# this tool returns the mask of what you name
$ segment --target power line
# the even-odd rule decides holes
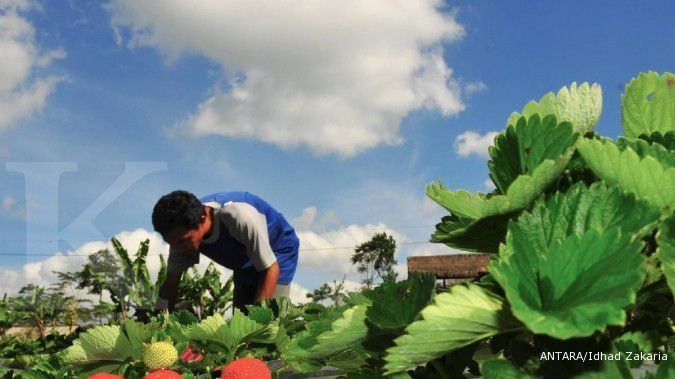
[[[9,252],[11,253],[1,252],[0,256],[33,256],[56,257],[60,258],[77,257],[87,257],[92,254],[74,254],[60,255],[57,253],[52,254],[38,253],[17,253]],[[310,251],[335,250],[354,249],[359,245],[353,245],[351,246],[332,247],[316,248],[300,248],[298,252]],[[397,242],[397,245],[406,245],[429,244],[433,243],[429,241],[412,241],[410,242]],[[148,254],[149,257],[156,256],[164,255],[166,254]]]
[[[102,242],[109,241],[112,237],[100,240],[92,239],[47,239],[43,240],[37,239],[32,240],[20,239],[13,240],[7,239],[0,239],[0,244],[11,243],[26,243],[30,242],[31,244],[40,243],[49,244],[61,242]],[[420,225],[398,226],[384,226],[390,230],[405,230],[414,229],[431,228],[435,227],[435,223],[434,225]],[[361,229],[374,229],[379,228],[378,232],[387,232],[387,230],[382,228],[380,225],[360,225],[352,224]],[[300,231],[296,230],[296,233],[301,232],[311,232],[319,234],[326,232],[322,231],[304,230]],[[352,225],[349,225],[332,231],[341,231]]]

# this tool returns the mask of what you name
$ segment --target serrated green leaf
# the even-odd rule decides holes
[[[613,142],[605,140],[592,140],[584,139],[578,145],[578,150],[586,163],[596,175],[608,184],[619,187],[623,191],[633,193],[637,197],[645,200],[654,206],[663,209],[671,209],[675,203],[675,167],[667,167],[651,156],[645,156],[642,160],[633,149],[629,147],[622,151]]]
[[[511,185],[520,175],[528,175],[545,160],[553,160],[562,155],[574,144],[579,135],[574,132],[571,124],[567,122],[558,123],[555,116],[551,115],[544,117],[536,113],[527,118],[522,117],[513,125],[509,125],[504,132],[500,133],[495,139],[494,145],[489,148],[490,161],[487,162],[491,179],[503,195]]]
[[[323,363],[313,358],[313,356],[310,352],[311,348],[318,343],[317,338],[319,335],[330,330],[333,322],[342,316],[347,307],[326,308],[317,319],[308,323],[305,330],[295,335],[289,343],[286,351],[282,353],[282,359],[286,362],[293,368],[301,372],[307,372],[320,369],[323,365]]]
[[[99,326],[88,330],[80,335],[78,339],[74,341],[73,345],[66,350],[64,356],[64,360],[67,364],[80,365],[91,364],[97,362],[120,362],[133,356],[133,348],[125,335],[121,330],[119,326]]]
[[[483,362],[480,367],[481,372],[483,379],[519,379],[534,378],[534,377],[520,370],[510,362],[504,359],[494,359]]]
[[[575,150],[571,149],[554,160],[546,160],[535,169],[531,175],[521,175],[512,183],[505,195],[496,195],[489,197],[479,193],[475,194],[463,190],[453,191],[448,190],[441,184],[437,182],[427,186],[426,193],[433,200],[451,212],[457,218],[445,219],[451,223],[442,222],[433,237],[433,241],[444,243],[448,246],[489,253],[495,253],[499,243],[503,240],[503,234],[499,233],[505,230],[505,223],[517,212],[527,208],[539,196],[561,175]]]
[[[625,137],[637,137],[642,134],[650,134],[657,131],[664,133],[675,130],[675,75],[669,72],[660,75],[654,71],[639,74],[637,78],[633,78],[627,86],[625,92],[622,96],[622,125]]]
[[[444,216],[436,226],[436,230],[431,237],[431,242],[438,243],[443,243],[449,246],[466,251],[492,253],[497,252],[499,243],[503,241],[507,228],[507,223],[513,214],[491,216],[477,220],[466,218],[461,218],[454,215]]]
[[[611,325],[623,325],[625,321],[625,308],[635,301],[636,293],[642,274],[644,258],[640,253],[640,243],[631,239],[631,234],[622,234],[617,226],[602,233],[593,228],[580,236],[572,235],[562,241],[554,242],[547,250],[540,250],[533,244],[528,227],[516,222],[509,225],[506,244],[501,246],[499,257],[491,261],[488,270],[503,288],[514,315],[535,333],[544,334],[561,339],[588,336]]]
[[[670,131],[665,133],[658,132],[654,132],[648,135],[646,134],[640,134],[639,138],[646,141],[651,144],[656,143],[662,146],[668,150],[671,151],[675,150],[675,131]]]
[[[310,352],[315,359],[324,359],[351,348],[358,344],[366,338],[368,330],[365,322],[368,305],[359,305],[354,307],[347,309],[342,316],[333,322],[330,330],[317,336],[317,344],[310,349]]]
[[[145,332],[143,324],[136,323],[133,319],[128,318],[123,322],[124,330],[129,341],[129,343],[132,348],[132,357],[135,359],[141,359],[142,357],[145,342],[148,342],[150,336]]]
[[[397,331],[402,329],[417,319],[421,310],[429,304],[435,293],[436,281],[434,275],[413,273],[408,279],[397,283],[391,282],[386,282],[374,290],[376,294],[372,305],[367,308],[366,314],[368,321],[381,330],[386,331]]]
[[[524,108],[522,114],[515,112],[510,116],[506,126],[515,124],[521,116],[529,117],[535,114],[539,114],[543,117],[547,115],[553,115],[560,121],[565,121],[569,122],[573,125],[574,130],[583,134],[592,130],[597,123],[602,111],[602,93],[600,85],[596,83],[589,85],[589,83],[585,82],[578,86],[575,81],[568,87],[561,88],[556,95],[550,92],[543,96],[538,102],[532,101],[527,104]]]
[[[392,347],[387,350],[385,369],[387,373],[394,373],[411,369],[459,348],[503,332],[519,329],[523,326],[512,317],[503,299],[481,287],[473,284],[453,286],[449,292],[440,294],[435,297],[433,303],[422,310],[422,319],[411,324],[406,329],[406,333],[395,340],[396,346]]]
[[[582,183],[577,183],[565,193],[557,193],[548,199],[541,199],[533,205],[532,210],[524,213],[517,219],[518,227],[524,231],[530,247],[536,251],[544,252],[571,235],[581,235],[592,229],[602,232],[617,226],[623,233],[631,235],[635,234],[642,230],[642,234],[651,232],[651,228],[644,227],[657,221],[660,215],[658,211],[645,202],[638,200],[632,195],[623,193],[615,187],[610,188],[602,183],[595,183],[589,187]]]
[[[659,229],[657,236],[657,245],[658,243],[657,253],[660,257],[661,261],[661,267],[672,292],[675,293],[675,217],[671,217],[663,222]]]
[[[428,185],[426,191],[429,197],[455,215],[476,220],[487,217],[507,214],[524,209],[532,203],[563,171],[573,152],[572,150],[554,160],[546,160],[535,169],[531,175],[521,175],[513,182],[505,195],[497,195],[490,197],[480,194],[474,194],[463,190],[453,191],[448,190],[438,182]]]
[[[225,320],[221,314],[215,314],[208,317],[197,324],[194,324],[188,327],[185,332],[185,335],[191,339],[207,341],[217,339],[217,334],[220,328],[226,324]]]
[[[644,139],[639,139],[633,140],[622,137],[616,142],[620,150],[625,150],[628,146],[635,151],[642,160],[645,156],[650,156],[656,159],[665,167],[675,167],[675,151],[670,151],[665,147],[658,143],[650,143]]]

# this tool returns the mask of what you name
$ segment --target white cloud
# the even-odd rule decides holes
[[[496,187],[492,180],[490,179],[486,179],[484,182],[484,186],[488,191],[492,191],[496,189]]]
[[[476,155],[487,158],[488,156],[488,147],[492,145],[494,138],[498,135],[498,131],[493,131],[487,132],[484,136],[474,131],[465,131],[456,137],[454,144],[454,148],[458,155],[462,157],[467,157],[471,155]]]
[[[108,7],[115,36],[127,35],[130,47],[148,46],[157,48],[171,60],[185,53],[202,54],[220,65],[229,83],[228,89],[216,83],[209,98],[186,120],[175,127],[193,136],[217,135],[262,141],[286,148],[308,147],[317,154],[335,154],[348,157],[379,145],[396,145],[403,142],[399,130],[401,120],[410,112],[424,108],[438,111],[447,117],[464,109],[459,85],[442,56],[442,44],[462,38],[464,30],[452,14],[442,13],[437,0],[398,2],[381,0],[348,2],[332,0],[297,2],[293,3],[250,1],[223,2],[213,1],[188,2],[173,0],[160,3],[128,0],[113,0]]]
[[[397,242],[405,242],[408,238],[383,224],[367,224],[365,225],[351,225],[324,232],[302,231],[297,232],[300,243],[300,248],[298,272],[306,271],[329,273],[332,278],[354,272],[353,266],[350,260],[356,246],[371,239],[378,232],[385,232],[394,237]]]
[[[465,85],[464,88],[464,92],[469,96],[474,94],[479,93],[487,89],[487,85],[484,83],[480,81],[476,82],[471,82]]]
[[[317,208],[314,206],[304,208],[299,217],[293,219],[291,223],[296,230],[308,230],[312,224],[313,224],[317,214]]]
[[[32,7],[33,3],[28,1],[2,0],[0,4],[0,132],[7,130],[18,120],[29,116],[43,107],[48,96],[62,78],[52,76],[40,77],[34,77],[34,68],[47,66],[55,59],[61,59],[65,57],[65,52],[61,49],[46,52],[41,54],[34,40],[35,30],[28,20],[21,15],[22,12]]]
[[[317,207],[311,206],[304,209],[298,217],[293,219],[291,223],[296,230],[301,231],[307,230],[324,231],[328,227],[333,226],[339,223],[339,217],[335,212],[331,211],[323,212],[321,216],[317,219],[318,212]]]

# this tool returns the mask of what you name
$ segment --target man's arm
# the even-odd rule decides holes
[[[276,287],[279,276],[279,267],[277,261],[265,270],[264,278],[261,282],[261,284],[256,301],[259,302],[272,296]]]
[[[178,289],[183,271],[171,271],[173,272],[168,272],[165,280],[161,287],[159,292],[159,296],[157,300],[156,309],[161,310],[168,309],[169,313],[173,311],[176,303]]]

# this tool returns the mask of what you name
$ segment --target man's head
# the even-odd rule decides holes
[[[173,249],[180,253],[187,253],[196,251],[200,244],[204,235],[208,233],[211,225],[206,208],[201,203],[192,193],[185,191],[177,190],[161,197],[153,209],[152,218],[153,227]]]

